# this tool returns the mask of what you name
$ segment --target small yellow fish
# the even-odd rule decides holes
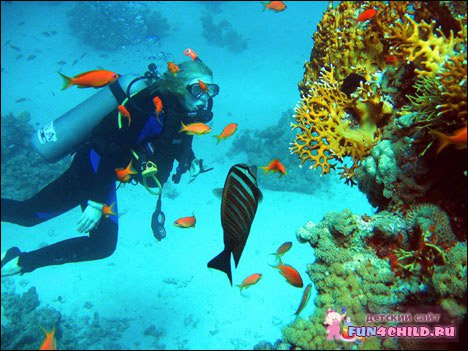
[[[189,135],[201,135],[206,134],[211,132],[211,128],[207,125],[203,123],[198,122],[185,125],[182,121],[181,123],[181,128],[179,132],[179,133],[184,132],[185,132]]]

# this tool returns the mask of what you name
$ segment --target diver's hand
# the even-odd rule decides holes
[[[99,203],[89,200],[88,205],[85,209],[81,218],[77,223],[78,227],[78,231],[82,233],[84,232],[88,232],[95,228],[100,221],[102,216],[102,212],[103,204]]]
[[[194,181],[201,171],[201,166],[202,160],[200,159],[195,159],[191,162],[190,169],[190,182]]]

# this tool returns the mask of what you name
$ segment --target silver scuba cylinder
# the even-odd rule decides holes
[[[105,86],[96,93],[75,107],[56,119],[39,129],[32,135],[32,143],[34,147],[41,156],[50,163],[55,163],[72,151],[81,143],[87,140],[90,136],[93,129],[101,122],[104,117],[117,108],[120,102],[115,98],[114,94],[109,86]],[[119,84],[123,91],[126,92],[128,86],[137,75],[126,75],[119,77],[115,83]],[[146,79],[140,79],[131,86],[130,95],[140,91],[148,86],[150,82]]]

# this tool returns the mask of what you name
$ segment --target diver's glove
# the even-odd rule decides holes
[[[201,170],[200,163],[202,163],[202,160],[200,159],[194,159],[191,163],[189,170],[190,170],[190,181],[188,182],[191,182],[196,179],[196,178],[200,173]]]
[[[190,179],[189,183],[195,180],[198,175],[212,170],[214,168],[213,167],[206,169],[204,166],[203,159],[194,159],[191,164],[190,167]]]
[[[85,209],[81,218],[77,223],[79,232],[88,232],[97,226],[101,219],[102,215],[103,204],[99,203],[89,200],[88,205]]]

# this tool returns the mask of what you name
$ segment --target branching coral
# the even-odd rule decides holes
[[[443,21],[439,17],[439,21],[426,19],[421,19],[429,15],[423,6],[417,6],[419,17],[422,17],[418,22],[407,14],[399,18],[394,24],[389,26],[385,36],[390,42],[390,52],[404,62],[409,62],[415,66],[415,72],[418,77],[416,84],[417,94],[409,96],[409,103],[400,114],[405,115],[409,113],[416,116],[414,126],[423,126],[445,131],[449,127],[466,125],[467,93],[466,80],[467,76],[466,51],[466,16],[454,16]],[[438,5],[439,10],[444,9],[443,6]],[[441,13],[447,17],[446,10]],[[446,23],[450,23],[449,27]]]
[[[405,1],[392,2],[366,1],[342,2],[335,7],[331,4],[320,22],[314,35],[314,45],[309,62],[305,63],[304,77],[299,84],[301,101],[296,109],[296,122],[293,126],[300,131],[291,150],[299,155],[302,164],[309,159],[314,169],[320,166],[324,175],[346,156],[351,156],[352,166],[343,165],[342,177],[352,186],[355,182],[355,173],[364,155],[368,155],[376,141],[370,126],[376,126],[383,138],[395,139],[403,133],[407,135],[420,133],[421,126],[425,129],[424,133],[415,136],[426,144],[417,152],[424,155],[432,140],[429,130],[436,130],[447,133],[466,124],[467,95],[466,90],[466,14],[450,11],[451,3],[437,2],[429,5]],[[359,14],[368,10],[375,10],[375,14],[365,21],[357,21]],[[338,125],[352,128],[353,134],[349,135],[338,128]],[[367,118],[363,118],[362,110],[367,110]],[[401,131],[402,127],[410,128],[409,132]],[[372,120],[366,127],[366,121]],[[346,144],[350,140],[353,145]]]
[[[397,21],[388,27],[388,32],[385,33],[385,37],[390,41],[391,45],[390,50],[391,54],[405,61],[412,62],[416,67],[416,73],[420,75],[430,76],[436,73],[448,55],[453,55],[455,47],[455,43],[453,31],[447,39],[444,35],[441,29],[437,28],[437,24],[435,20],[427,24],[423,19],[418,23],[406,14]]]
[[[303,164],[308,160],[314,163],[311,167],[316,168],[320,166],[323,174],[330,172],[330,169],[335,167],[337,161],[343,162],[343,157],[350,156],[353,162],[352,168],[345,168],[341,175],[350,180],[354,174],[354,170],[362,160],[370,151],[379,139],[379,133],[371,116],[370,109],[379,108],[371,102],[371,93],[361,85],[358,91],[365,95],[367,100],[351,97],[340,91],[340,85],[334,76],[335,69],[332,65],[329,70],[325,69],[321,70],[320,79],[313,84],[309,92],[296,108],[294,117],[297,123],[290,126],[299,130],[294,144],[290,149],[292,153],[297,153],[301,159]],[[359,128],[356,127],[356,123],[352,118],[356,114]],[[387,105],[380,105],[381,109],[387,108]]]
[[[432,234],[430,231],[426,231],[419,237],[417,249],[408,251],[401,248],[395,251],[395,255],[401,266],[413,274],[420,271],[424,274],[426,273],[432,276],[436,264],[447,264],[447,258],[445,252],[435,244],[435,240],[431,241]]]

